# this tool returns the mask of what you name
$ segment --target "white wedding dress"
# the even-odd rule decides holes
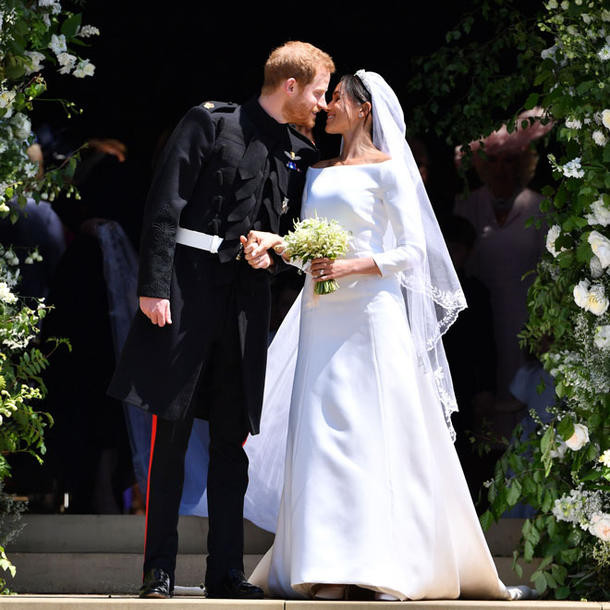
[[[276,531],[275,543],[250,578],[270,595],[288,598],[310,597],[315,583],[355,584],[404,599],[506,599],[510,596],[499,578],[476,515],[431,376],[418,365],[397,273],[417,264],[422,253],[417,222],[417,200],[397,183],[393,159],[382,163],[309,169],[303,201],[302,217],[315,215],[334,219],[352,233],[349,257],[373,257],[383,275],[351,275],[339,280],[340,288],[333,294],[314,297],[312,280],[308,274],[301,297],[287,317],[273,343],[295,341],[298,331],[298,350],[281,362],[274,361],[274,343],[270,350],[266,395],[260,434],[248,440],[246,448],[251,460],[251,476],[245,511],[265,527]],[[383,246],[388,220],[391,224],[399,246],[384,252]],[[287,387],[293,386],[286,436]],[[300,312],[300,329],[294,328]]]

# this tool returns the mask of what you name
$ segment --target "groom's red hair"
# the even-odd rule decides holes
[[[264,71],[264,81],[262,91],[265,94],[271,93],[284,81],[292,77],[303,87],[312,82],[318,69],[326,69],[332,74],[335,70],[334,62],[328,54],[309,43],[298,41],[289,41],[272,51],[265,64]]]

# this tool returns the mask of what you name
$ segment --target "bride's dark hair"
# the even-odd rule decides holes
[[[367,90],[362,81],[357,75],[347,74],[341,77],[340,81],[343,85],[343,89],[348,95],[350,97],[357,102],[362,104],[366,102],[372,103],[372,98],[370,92]]]
[[[343,92],[352,100],[360,104],[367,102],[372,105],[372,98],[371,94],[367,89],[362,81],[358,76],[351,74],[346,74],[341,77],[340,82],[342,85]],[[372,122],[371,120],[370,125],[372,130]],[[372,115],[372,108],[371,110],[371,117]]]

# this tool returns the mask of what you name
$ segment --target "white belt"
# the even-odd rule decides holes
[[[219,248],[224,239],[216,235],[211,235],[201,232],[187,229],[179,226],[176,233],[176,243],[208,251],[212,253],[217,253]]]

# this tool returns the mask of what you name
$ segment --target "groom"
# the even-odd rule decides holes
[[[240,106],[231,103],[207,102],[189,110],[175,129],[158,164],[147,200],[141,244],[138,289],[140,305],[109,389],[111,395],[150,411],[154,415],[147,497],[144,572],[140,598],[166,598],[172,596],[178,542],[177,523],[184,476],[184,460],[194,417],[209,419],[210,453],[207,487],[209,523],[207,567],[205,581],[208,598],[262,598],[262,590],[246,581],[243,571],[243,501],[248,481],[248,460],[242,446],[248,434],[257,434],[262,402],[270,305],[269,274],[282,263],[266,252],[252,262],[244,259],[239,238],[254,229],[278,232],[281,215],[296,206],[298,214],[306,167],[318,159],[314,145],[288,124],[313,128],[317,112],[326,108],[325,95],[334,65],[329,55],[307,43],[292,41],[272,51],[265,65],[261,95]]]

